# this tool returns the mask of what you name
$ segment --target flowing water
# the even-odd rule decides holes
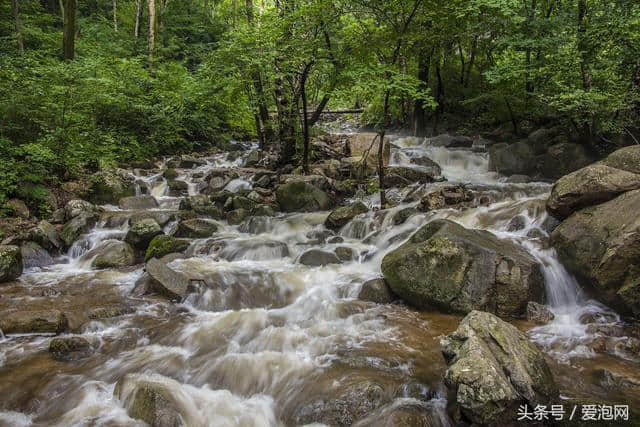
[[[335,421],[358,421],[358,425],[384,425],[383,420],[399,410],[420,413],[434,426],[453,426],[446,412],[446,392],[441,379],[446,368],[437,340],[456,328],[461,316],[417,312],[400,305],[376,305],[356,299],[363,282],[380,276],[380,263],[385,254],[408,238],[413,231],[435,218],[448,218],[469,227],[489,230],[502,238],[515,240],[543,265],[548,300],[556,319],[544,327],[516,321],[547,353],[564,398],[616,398],[640,403],[637,391],[610,391],[591,379],[591,372],[603,367],[629,374],[637,361],[625,332],[613,334],[609,330],[623,330],[622,320],[614,312],[587,297],[547,245],[549,219],[543,206],[551,188],[545,183],[507,184],[505,178],[489,171],[486,153],[433,147],[420,138],[395,139],[392,163],[419,168],[411,160],[427,156],[438,163],[449,182],[463,183],[487,197],[484,205],[460,210],[448,209],[411,216],[403,225],[394,225],[393,216],[401,209],[417,203],[404,203],[385,211],[373,210],[356,218],[339,231],[342,243],[323,243],[324,221],[328,212],[255,217],[238,226],[224,225],[215,238],[193,240],[185,258],[172,261],[169,266],[204,284],[200,291],[189,296],[182,304],[171,304],[160,298],[133,296],[134,283],[143,275],[143,266],[108,270],[91,269],[92,250],[105,241],[122,238],[128,230],[128,213],[110,205],[98,226],[72,246],[53,266],[28,270],[18,282],[3,287],[2,309],[27,306],[31,309],[59,308],[69,314],[71,330],[89,340],[95,352],[88,358],[71,362],[56,362],[47,351],[50,337],[41,335],[0,336],[0,425],[117,426],[139,425],[113,395],[116,382],[127,373],[138,374],[167,388],[189,426],[276,426],[312,424],[320,413]],[[138,192],[153,195],[159,201],[158,213],[174,213],[182,199],[172,194],[161,172],[137,173]],[[295,262],[300,254],[311,247],[333,250],[339,246],[353,249],[353,261],[324,267],[308,267]],[[187,182],[189,195],[197,194],[204,188],[202,177],[213,168],[240,166],[242,159],[230,160],[223,154],[206,158],[206,164],[180,171],[178,179]],[[242,176],[228,183],[225,189],[236,192],[253,186],[250,177]],[[117,315],[86,317],[87,308],[117,308]],[[390,199],[402,201],[408,193],[426,189],[389,190]],[[164,226],[168,233],[176,223],[169,219]],[[375,206],[375,196],[363,200]],[[512,227],[516,217],[520,226]]]

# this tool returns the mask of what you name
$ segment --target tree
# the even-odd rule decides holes
[[[14,23],[16,36],[16,41],[19,53],[24,55],[24,45],[22,33],[22,26],[20,17],[18,0],[12,0],[12,10],[14,19]]]
[[[63,58],[66,60],[73,60],[75,57],[75,46],[76,24],[76,0],[65,0],[64,6],[63,43]]]

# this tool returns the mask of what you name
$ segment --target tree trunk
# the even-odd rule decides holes
[[[427,118],[426,111],[424,107],[424,102],[421,100],[416,100],[414,104],[414,111],[413,115],[414,125],[414,136],[422,137],[427,135]],[[430,68],[431,59],[434,49],[432,48],[428,54],[424,50],[420,55],[418,61],[418,78],[420,82],[420,88],[425,89],[429,88]]]
[[[19,11],[19,7],[18,0],[12,0],[12,10],[14,18],[14,22],[16,35],[16,41],[19,53],[22,55],[24,54],[24,44],[23,40],[20,16]]]
[[[117,10],[117,0],[112,0],[113,17],[114,31],[117,32],[118,32]]]
[[[464,53],[462,49],[462,44],[460,41],[458,44],[458,48],[460,59],[461,64],[460,73],[460,83],[463,87],[464,85],[465,71],[466,65],[465,60]]]
[[[302,100],[302,105],[303,115],[302,119],[303,135],[303,170],[306,175],[309,171],[309,143],[310,145],[309,136],[309,125],[308,110],[306,88],[306,83],[313,63],[307,63],[303,72],[300,83],[300,88]]]
[[[155,0],[148,0],[148,55],[149,63],[153,65],[155,48],[156,24],[156,7]]]
[[[441,73],[441,59],[439,54],[436,63],[436,67],[437,87],[436,96],[437,106],[435,111],[432,131],[432,135],[435,135],[438,131],[440,117],[444,110],[444,88]]]
[[[378,151],[378,165],[377,165],[379,185],[380,203],[381,209],[385,209],[387,204],[386,197],[386,193],[384,183],[384,141],[386,133],[386,129],[389,125],[389,105],[390,91],[388,88],[385,92],[383,110],[383,124],[381,129],[378,133],[379,138]]]
[[[478,36],[475,36],[472,42],[469,62],[467,66],[466,75],[465,79],[464,80],[464,87],[468,87],[469,86],[471,71],[475,64],[476,55],[478,42]]]
[[[66,60],[73,60],[75,56],[75,45],[76,23],[76,0],[65,0],[64,9],[63,41],[63,58]]]
[[[580,56],[580,67],[584,92],[590,92],[592,84],[592,76],[590,68],[591,56],[591,50],[586,36],[587,28],[587,22],[588,10],[586,0],[578,0],[578,15],[577,38],[578,49]],[[583,137],[590,146],[593,145],[594,137],[594,118],[592,113],[592,118],[584,120],[582,133]]]
[[[141,3],[142,5],[142,0],[136,0],[136,13],[135,20],[134,33],[134,37],[136,40],[139,38],[139,34],[141,17],[142,10]]]

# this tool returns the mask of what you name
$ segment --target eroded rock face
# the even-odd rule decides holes
[[[276,195],[278,203],[283,211],[288,212],[302,211],[307,212],[320,211],[330,209],[333,203],[328,194],[313,185],[303,181],[292,181],[285,184],[278,186],[276,190]]]
[[[445,311],[467,313],[475,309],[485,310],[501,315],[523,317],[529,301],[542,302],[545,293],[544,280],[540,266],[524,249],[509,241],[499,239],[487,231],[467,229],[456,223],[446,220],[436,220],[419,229],[405,244],[387,254],[382,261],[382,272],[393,292],[410,304],[419,308],[438,308]]]
[[[23,259],[21,251],[18,246],[10,245],[0,245],[0,283],[11,281],[17,279],[22,274],[23,268]]]
[[[325,222],[325,226],[330,229],[337,230],[341,228],[358,215],[368,212],[368,207],[361,202],[357,202],[350,205],[337,208],[330,213]]]
[[[627,313],[640,314],[640,248],[640,189],[625,193],[607,202],[575,212],[561,223],[551,234],[551,243],[556,250],[561,261],[569,271],[576,275],[582,283],[591,287],[594,291],[598,299]]]
[[[129,416],[135,419],[143,421],[153,427],[178,427],[187,425],[183,417],[180,413],[180,406],[171,390],[179,391],[181,387],[179,383],[169,378],[157,375],[127,374],[117,382],[114,391],[114,396],[120,400],[126,409]]]
[[[540,350],[527,339],[526,335],[513,326],[486,312],[472,311],[462,321],[456,331],[441,340],[441,344],[448,367],[445,376],[445,382],[455,395],[455,401],[465,418],[473,423],[500,425],[501,421],[507,425],[513,421],[519,405],[527,404],[531,407],[548,404],[558,396],[558,388]]]
[[[625,192],[640,188],[640,175],[617,169],[601,164],[594,164],[569,174],[559,179],[554,186],[547,202],[547,209],[551,215],[559,219],[564,219],[579,209],[608,201]]]

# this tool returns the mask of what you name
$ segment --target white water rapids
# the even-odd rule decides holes
[[[412,158],[427,157],[438,163],[449,182],[468,184],[494,197],[492,202],[477,208],[460,210],[448,209],[411,216],[403,225],[395,225],[391,218],[408,203],[383,212],[373,210],[354,219],[339,232],[335,243],[310,243],[311,237],[325,231],[323,224],[328,212],[284,215],[273,218],[255,217],[236,227],[225,223],[213,242],[207,239],[193,240],[187,258],[174,260],[169,266],[207,284],[206,291],[189,296],[182,304],[173,305],[158,299],[143,299],[129,296],[136,280],[143,274],[142,268],[94,271],[87,253],[108,239],[121,239],[129,229],[126,220],[117,226],[106,220],[72,246],[69,253],[52,266],[28,271],[20,280],[29,293],[25,303],[55,285],[68,304],[89,287],[92,292],[77,304],[96,304],[96,300],[124,301],[134,309],[119,317],[92,320],[77,332],[92,342],[97,352],[84,362],[52,363],[46,354],[47,336],[0,337],[0,378],[10,378],[9,370],[15,371],[14,383],[0,388],[0,425],[139,425],[112,392],[118,379],[129,373],[140,374],[165,385],[189,426],[268,426],[299,425],[314,422],[314,411],[330,402],[360,402],[360,425],[375,425],[399,407],[411,406],[430,414],[431,426],[453,426],[446,412],[446,395],[441,379],[445,367],[435,343],[439,335],[454,330],[460,317],[423,315],[401,306],[374,305],[356,299],[363,282],[380,276],[380,263],[386,252],[402,243],[416,229],[435,218],[448,218],[468,227],[488,230],[503,238],[517,241],[543,265],[548,300],[556,320],[529,330],[530,337],[561,363],[595,357],[589,345],[597,336],[584,321],[585,315],[604,325],[620,323],[620,317],[599,303],[588,299],[545,242],[547,215],[543,206],[551,187],[545,183],[508,184],[503,177],[489,171],[486,153],[429,146],[421,139],[405,138],[394,141],[392,163],[413,167]],[[332,250],[339,246],[350,248],[355,255],[351,262],[310,268],[295,262],[300,254],[311,247]],[[135,176],[142,187],[159,201],[159,212],[175,212],[181,198],[172,196],[162,173]],[[202,176],[214,168],[239,166],[238,160],[228,161],[223,154],[207,158],[207,165],[181,170],[178,179],[187,181],[189,195],[199,194]],[[371,384],[378,407],[362,403],[362,384]],[[235,179],[225,189],[235,192],[252,187],[250,180]],[[402,200],[406,190],[390,190],[390,198]],[[523,225],[516,230],[510,225],[517,216]],[[176,222],[171,220],[164,227],[168,233]],[[110,206],[111,214],[127,214]],[[23,395],[11,387],[24,387]],[[363,201],[374,204],[375,196]]]

